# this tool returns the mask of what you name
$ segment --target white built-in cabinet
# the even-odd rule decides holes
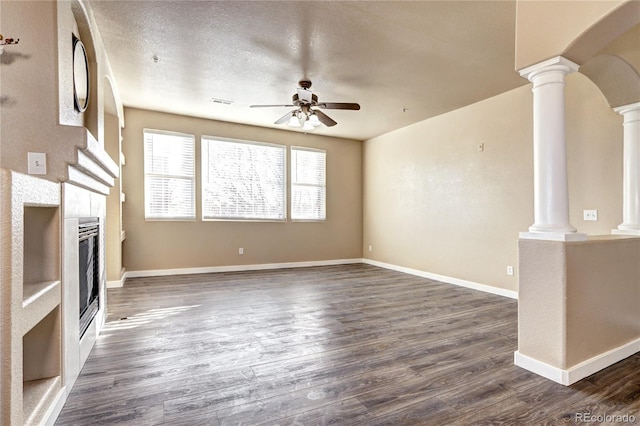
[[[7,170],[1,170],[1,191],[0,216],[2,221],[0,240],[2,244],[0,276],[0,313],[1,346],[0,354],[2,362],[0,396],[2,407],[0,423],[9,425],[38,424],[48,417],[47,412],[54,406],[62,391],[61,278],[61,194],[60,184]]]

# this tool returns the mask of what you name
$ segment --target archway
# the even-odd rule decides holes
[[[122,170],[121,147],[121,121],[114,88],[110,79],[106,75],[103,79],[104,148],[111,158],[119,164],[120,174],[114,181],[114,185],[107,197],[106,212],[106,230],[105,235],[106,257],[106,267],[107,285],[112,286],[120,286],[123,274],[122,255],[122,243],[124,235],[122,221]]]

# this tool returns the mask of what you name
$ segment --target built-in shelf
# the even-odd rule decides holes
[[[59,375],[55,377],[23,382],[23,402],[24,424],[35,424],[39,423],[40,418],[45,408],[54,402],[57,392],[61,386],[61,379]]]
[[[2,200],[0,204],[1,216],[7,225],[2,228],[0,238],[3,244],[0,295],[2,339],[1,351],[3,367],[0,376],[2,383],[0,396],[2,407],[0,424],[42,424],[45,414],[62,391],[61,283],[61,230],[60,185],[50,181],[2,169],[1,180]]]
[[[23,309],[28,309],[30,305],[38,301],[39,299],[44,298],[47,293],[54,291],[59,287],[60,283],[59,281],[44,281],[46,282],[25,283],[23,287]]]
[[[55,309],[60,305],[61,295],[61,288],[60,281],[52,281],[54,282],[31,283],[23,287],[23,293],[33,293],[28,297],[23,299],[23,310],[22,314],[23,320],[23,333],[25,333],[33,328]]]
[[[61,347],[60,324],[60,309],[59,305],[28,332],[23,336],[23,381],[22,385],[23,391],[23,420],[25,424],[40,424],[45,411],[54,401],[57,393],[61,388]]]

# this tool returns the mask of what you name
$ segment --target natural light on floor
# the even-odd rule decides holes
[[[115,320],[106,323],[100,337],[105,338],[109,336],[108,332],[120,330],[131,329],[151,322],[181,313],[200,306],[202,305],[192,305],[186,306],[153,309],[129,317],[125,317]]]

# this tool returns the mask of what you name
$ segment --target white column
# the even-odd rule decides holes
[[[623,221],[613,233],[622,234],[640,235],[640,102],[623,106],[613,109],[623,116],[623,125],[624,129],[623,144]]]
[[[569,223],[569,207],[565,128],[565,97],[564,92],[565,76],[579,69],[578,65],[562,57],[556,57],[521,70],[519,74],[533,82],[533,134],[534,156],[534,224],[529,227],[529,232],[519,234],[521,238],[567,241],[586,240],[586,235],[577,233],[575,228]]]

